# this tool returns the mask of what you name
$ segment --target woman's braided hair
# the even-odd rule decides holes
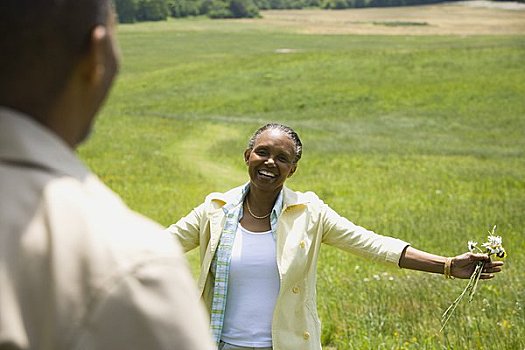
[[[254,134],[253,134],[248,143],[248,149],[253,149],[257,138],[265,131],[271,129],[278,130],[286,134],[293,142],[295,146],[295,156],[294,163],[297,163],[300,159],[302,155],[302,144],[300,139],[298,135],[292,128],[282,124],[276,123],[269,123],[259,128]]]

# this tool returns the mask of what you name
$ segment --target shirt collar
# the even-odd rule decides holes
[[[52,172],[77,178],[80,180],[84,178],[89,174],[88,170],[77,157],[74,152],[65,142],[52,132],[29,117],[17,111],[0,106],[0,160],[31,165],[41,168],[48,169]]]
[[[209,200],[219,202],[221,207],[228,207],[225,209],[229,210],[237,205],[241,204],[249,188],[249,182],[223,193],[211,193],[208,197]],[[311,200],[307,193],[296,192],[284,186],[274,206],[275,211],[279,213],[288,208],[294,206],[308,204]]]
[[[283,188],[279,194],[272,210],[272,215],[279,216],[283,211],[290,207],[304,205],[308,204],[310,202],[310,198],[307,194],[293,191],[285,186]],[[210,200],[215,201],[222,202],[222,208],[225,213],[242,204],[243,201],[249,189],[249,181],[241,186],[232,189],[225,193],[214,193],[210,195]]]
[[[224,212],[226,213],[238,206],[241,205],[249,189],[249,183],[247,183],[240,187],[238,187],[233,191],[229,191],[224,194],[225,205],[223,207]]]

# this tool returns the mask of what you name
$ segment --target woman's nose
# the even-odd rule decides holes
[[[275,163],[273,157],[269,157],[266,161],[265,163],[268,165],[276,166],[275,165]]]

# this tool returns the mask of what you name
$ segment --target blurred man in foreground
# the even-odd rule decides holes
[[[103,102],[118,70],[119,58],[114,35],[113,12],[109,0],[1,0],[0,5],[0,349],[112,349],[161,349],[212,350],[207,320],[181,249],[172,237],[165,234],[160,226],[128,209],[117,196],[102,184],[75,156],[74,149],[88,134],[95,115]]]

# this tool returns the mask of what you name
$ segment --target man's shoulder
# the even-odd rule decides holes
[[[68,322],[63,328],[81,336],[74,340],[82,344],[108,340],[115,344],[122,344],[140,334],[141,344],[156,344],[152,333],[140,333],[141,326],[150,329],[166,327],[168,331],[154,334],[170,341],[197,342],[201,334],[190,328],[195,326],[202,331],[206,329],[205,319],[197,303],[198,297],[187,263],[179,244],[172,236],[164,232],[160,225],[128,208],[118,195],[105,186],[96,176],[90,175],[82,181],[69,177],[55,178],[44,187],[38,212],[34,215],[34,223],[27,231],[31,236],[24,253],[32,258],[24,262],[25,268],[35,269],[34,264],[46,265],[44,261],[53,261],[51,269],[41,274],[41,278],[28,281],[34,287],[30,290],[38,290],[45,280],[53,280],[55,292],[62,305],[70,306],[59,310],[60,317]],[[118,326],[125,327],[132,333],[128,338],[110,338],[111,331],[102,326],[92,328],[82,323],[88,320],[98,325]],[[133,348],[140,347],[135,344],[127,344]],[[202,346],[208,343],[202,337]],[[105,348],[123,348],[121,346]]]
[[[95,254],[97,245],[100,250],[109,250],[123,254],[131,254],[135,253],[139,256],[165,254],[169,255],[179,251],[171,236],[165,234],[161,226],[150,219],[128,208],[118,195],[108,188],[95,175],[90,175],[82,181],[68,177],[54,179],[45,187],[44,200],[45,212],[49,221],[55,223],[53,235],[73,235],[78,240],[92,242]]]

